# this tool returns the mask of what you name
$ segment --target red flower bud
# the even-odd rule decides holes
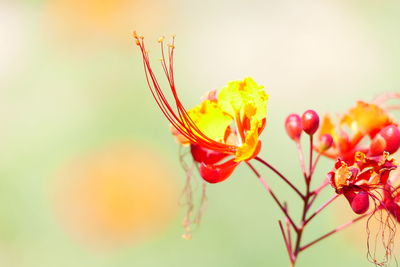
[[[371,142],[370,146],[370,150],[369,154],[372,156],[376,156],[380,155],[384,152],[387,145],[385,140],[379,132],[373,139]]]
[[[287,133],[290,138],[294,140],[298,140],[300,138],[302,131],[302,125],[300,116],[296,114],[290,114],[286,119],[285,124],[285,128]]]
[[[389,125],[382,129],[379,134],[385,139],[386,143],[385,151],[391,154],[395,153],[399,148],[400,146],[400,131],[398,127],[394,125]]]
[[[356,193],[352,191],[346,191],[345,190],[344,195],[348,201],[353,211],[358,214],[362,214],[366,212],[369,208],[369,196],[367,192],[363,191]]]
[[[389,125],[382,129],[373,139],[370,146],[370,154],[373,156],[379,155],[383,153],[385,151],[391,154],[395,153],[399,148],[400,146],[400,131],[398,127],[394,125]]]
[[[351,206],[351,207],[355,213],[360,214],[364,214],[369,208],[369,196],[367,192],[363,191],[361,191],[353,197],[352,201],[350,202]]]
[[[331,135],[329,134],[325,134],[320,137],[320,149],[322,152],[325,151],[331,147],[333,143],[333,139]]]
[[[312,135],[316,132],[319,126],[319,117],[317,113],[313,110],[308,110],[304,112],[302,116],[302,125],[304,132],[308,133],[306,134]]]

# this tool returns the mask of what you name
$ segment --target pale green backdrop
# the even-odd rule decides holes
[[[265,87],[270,96],[267,127],[262,135],[263,147],[261,155],[300,183],[301,178],[294,146],[284,133],[283,122],[287,114],[312,108],[321,113],[342,113],[359,99],[369,100],[385,91],[400,91],[400,1],[320,1],[314,0],[254,1],[137,0],[129,1],[91,1],[43,0],[39,1],[0,1],[0,265],[10,267],[81,267],[152,267],[287,266],[286,254],[276,221],[282,216],[251,173],[243,166],[226,182],[210,186],[208,208],[200,228],[194,232],[192,241],[181,240],[183,210],[176,214],[165,230],[144,241],[101,252],[95,251],[76,241],[66,232],[55,215],[50,190],[55,173],[70,159],[121,140],[130,140],[152,145],[176,174],[174,182],[182,186],[184,179],[178,160],[178,147],[170,136],[167,122],[154,103],[146,86],[139,52],[132,39],[133,29],[145,35],[154,64],[158,64],[159,53],[156,41],[159,36],[177,34],[175,72],[176,81],[183,100],[188,107],[195,105],[206,90],[222,88],[228,81],[250,76]],[[365,240],[354,241],[349,229],[310,249],[301,256],[298,266],[367,266]],[[308,230],[306,240],[328,231],[340,222],[340,210],[349,207],[340,206],[325,211]],[[295,196],[269,172],[265,171],[265,176],[282,197],[288,198],[293,211],[298,207]],[[332,162],[323,159],[315,177],[321,180],[331,167]]]

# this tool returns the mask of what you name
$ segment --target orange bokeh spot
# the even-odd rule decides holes
[[[166,16],[171,17],[173,13],[173,10],[168,2],[160,2],[155,4],[145,0],[87,0],[83,1],[79,0],[53,0],[47,2],[44,7],[44,18],[46,30],[49,36],[62,44],[66,42],[68,48],[73,44],[80,46],[88,42],[91,49],[101,47],[108,44],[117,45],[125,45],[131,49],[132,44],[131,35],[133,30],[138,29],[147,31],[161,26],[160,24]]]
[[[171,170],[167,167],[159,153],[144,150],[142,146],[124,144],[112,147],[77,160],[63,169],[57,177],[54,189],[54,202],[57,214],[66,230],[76,239],[90,245],[103,248],[138,241],[157,233],[169,223],[176,213],[177,201],[177,181],[173,178]]]

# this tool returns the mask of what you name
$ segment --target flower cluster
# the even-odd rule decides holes
[[[388,217],[400,222],[400,186],[395,186],[395,171],[398,165],[395,159],[395,154],[400,146],[400,130],[395,118],[388,112],[399,106],[385,107],[384,104],[387,100],[400,98],[400,94],[387,94],[370,103],[360,101],[346,113],[339,117],[336,124],[330,115],[325,115],[321,121],[316,111],[307,109],[301,116],[294,113],[286,117],[285,128],[288,136],[295,142],[299,157],[304,180],[305,190],[296,186],[285,175],[259,156],[261,148],[260,136],[266,125],[268,93],[250,77],[237,81],[230,82],[219,91],[209,91],[200,104],[190,109],[185,108],[178,95],[175,83],[173,69],[173,61],[175,46],[175,36],[166,47],[163,38],[159,39],[161,50],[161,66],[165,74],[173,101],[171,103],[159,83],[150,63],[149,54],[145,47],[144,38],[134,33],[134,39],[141,52],[148,86],[157,104],[170,123],[171,131],[178,143],[187,149],[204,182],[202,202],[205,198],[205,184],[210,183],[217,183],[228,179],[241,162],[245,163],[256,176],[282,212],[285,218],[286,228],[281,220],[279,224],[290,262],[294,266],[301,252],[329,236],[368,216],[372,217],[378,211],[386,211]],[[304,230],[311,220],[340,196],[344,196],[348,201],[352,210],[359,216],[309,243],[304,243],[302,238]],[[253,164],[255,160],[273,172],[297,194],[303,204],[302,216],[299,222],[289,213],[288,202],[282,202]],[[312,189],[311,182],[320,156],[325,156],[336,161],[333,168],[319,187]],[[312,213],[313,205],[320,192],[330,184],[333,188],[331,197]],[[184,224],[185,230],[188,231],[189,219],[193,209],[190,187],[188,181],[185,187],[190,205]],[[304,132],[309,138],[309,156],[307,165],[303,152],[301,137]],[[391,237],[388,242],[382,241],[386,247],[386,257],[390,254],[393,243]],[[372,257],[371,261],[378,265],[377,259]],[[376,203],[371,210],[371,202]],[[316,151],[318,156],[312,157]]]

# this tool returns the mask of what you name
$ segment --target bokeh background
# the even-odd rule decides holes
[[[169,133],[168,125],[153,101],[146,86],[139,52],[132,39],[133,29],[144,35],[156,66],[159,55],[156,40],[162,35],[177,34],[175,76],[183,101],[190,107],[208,90],[221,88],[229,81],[251,76],[266,88],[270,96],[267,127],[262,138],[264,146],[261,155],[301,185],[301,178],[294,146],[284,134],[283,123],[286,114],[312,108],[321,113],[341,113],[360,99],[369,100],[380,93],[400,90],[400,2],[395,0],[376,1],[372,0],[353,1],[335,0],[231,1],[159,0],[2,0],[0,6],[0,266],[11,267],[83,266],[109,267],[250,266],[287,266],[287,258],[276,221],[282,216],[251,173],[243,166],[226,182],[208,187],[208,207],[201,225],[194,231],[192,240],[183,240],[181,224],[185,211],[177,205],[185,174],[178,161],[178,148]],[[360,223],[306,251],[299,260],[299,266],[367,266],[364,222]],[[307,233],[306,241],[326,232],[352,216],[348,206],[339,201],[315,220]],[[289,208],[295,211],[299,206],[294,195],[270,173],[265,170],[264,174],[281,196],[290,200]],[[323,159],[315,178],[321,180],[333,162]],[[328,188],[325,197],[333,192]],[[195,193],[198,201],[199,185]]]

